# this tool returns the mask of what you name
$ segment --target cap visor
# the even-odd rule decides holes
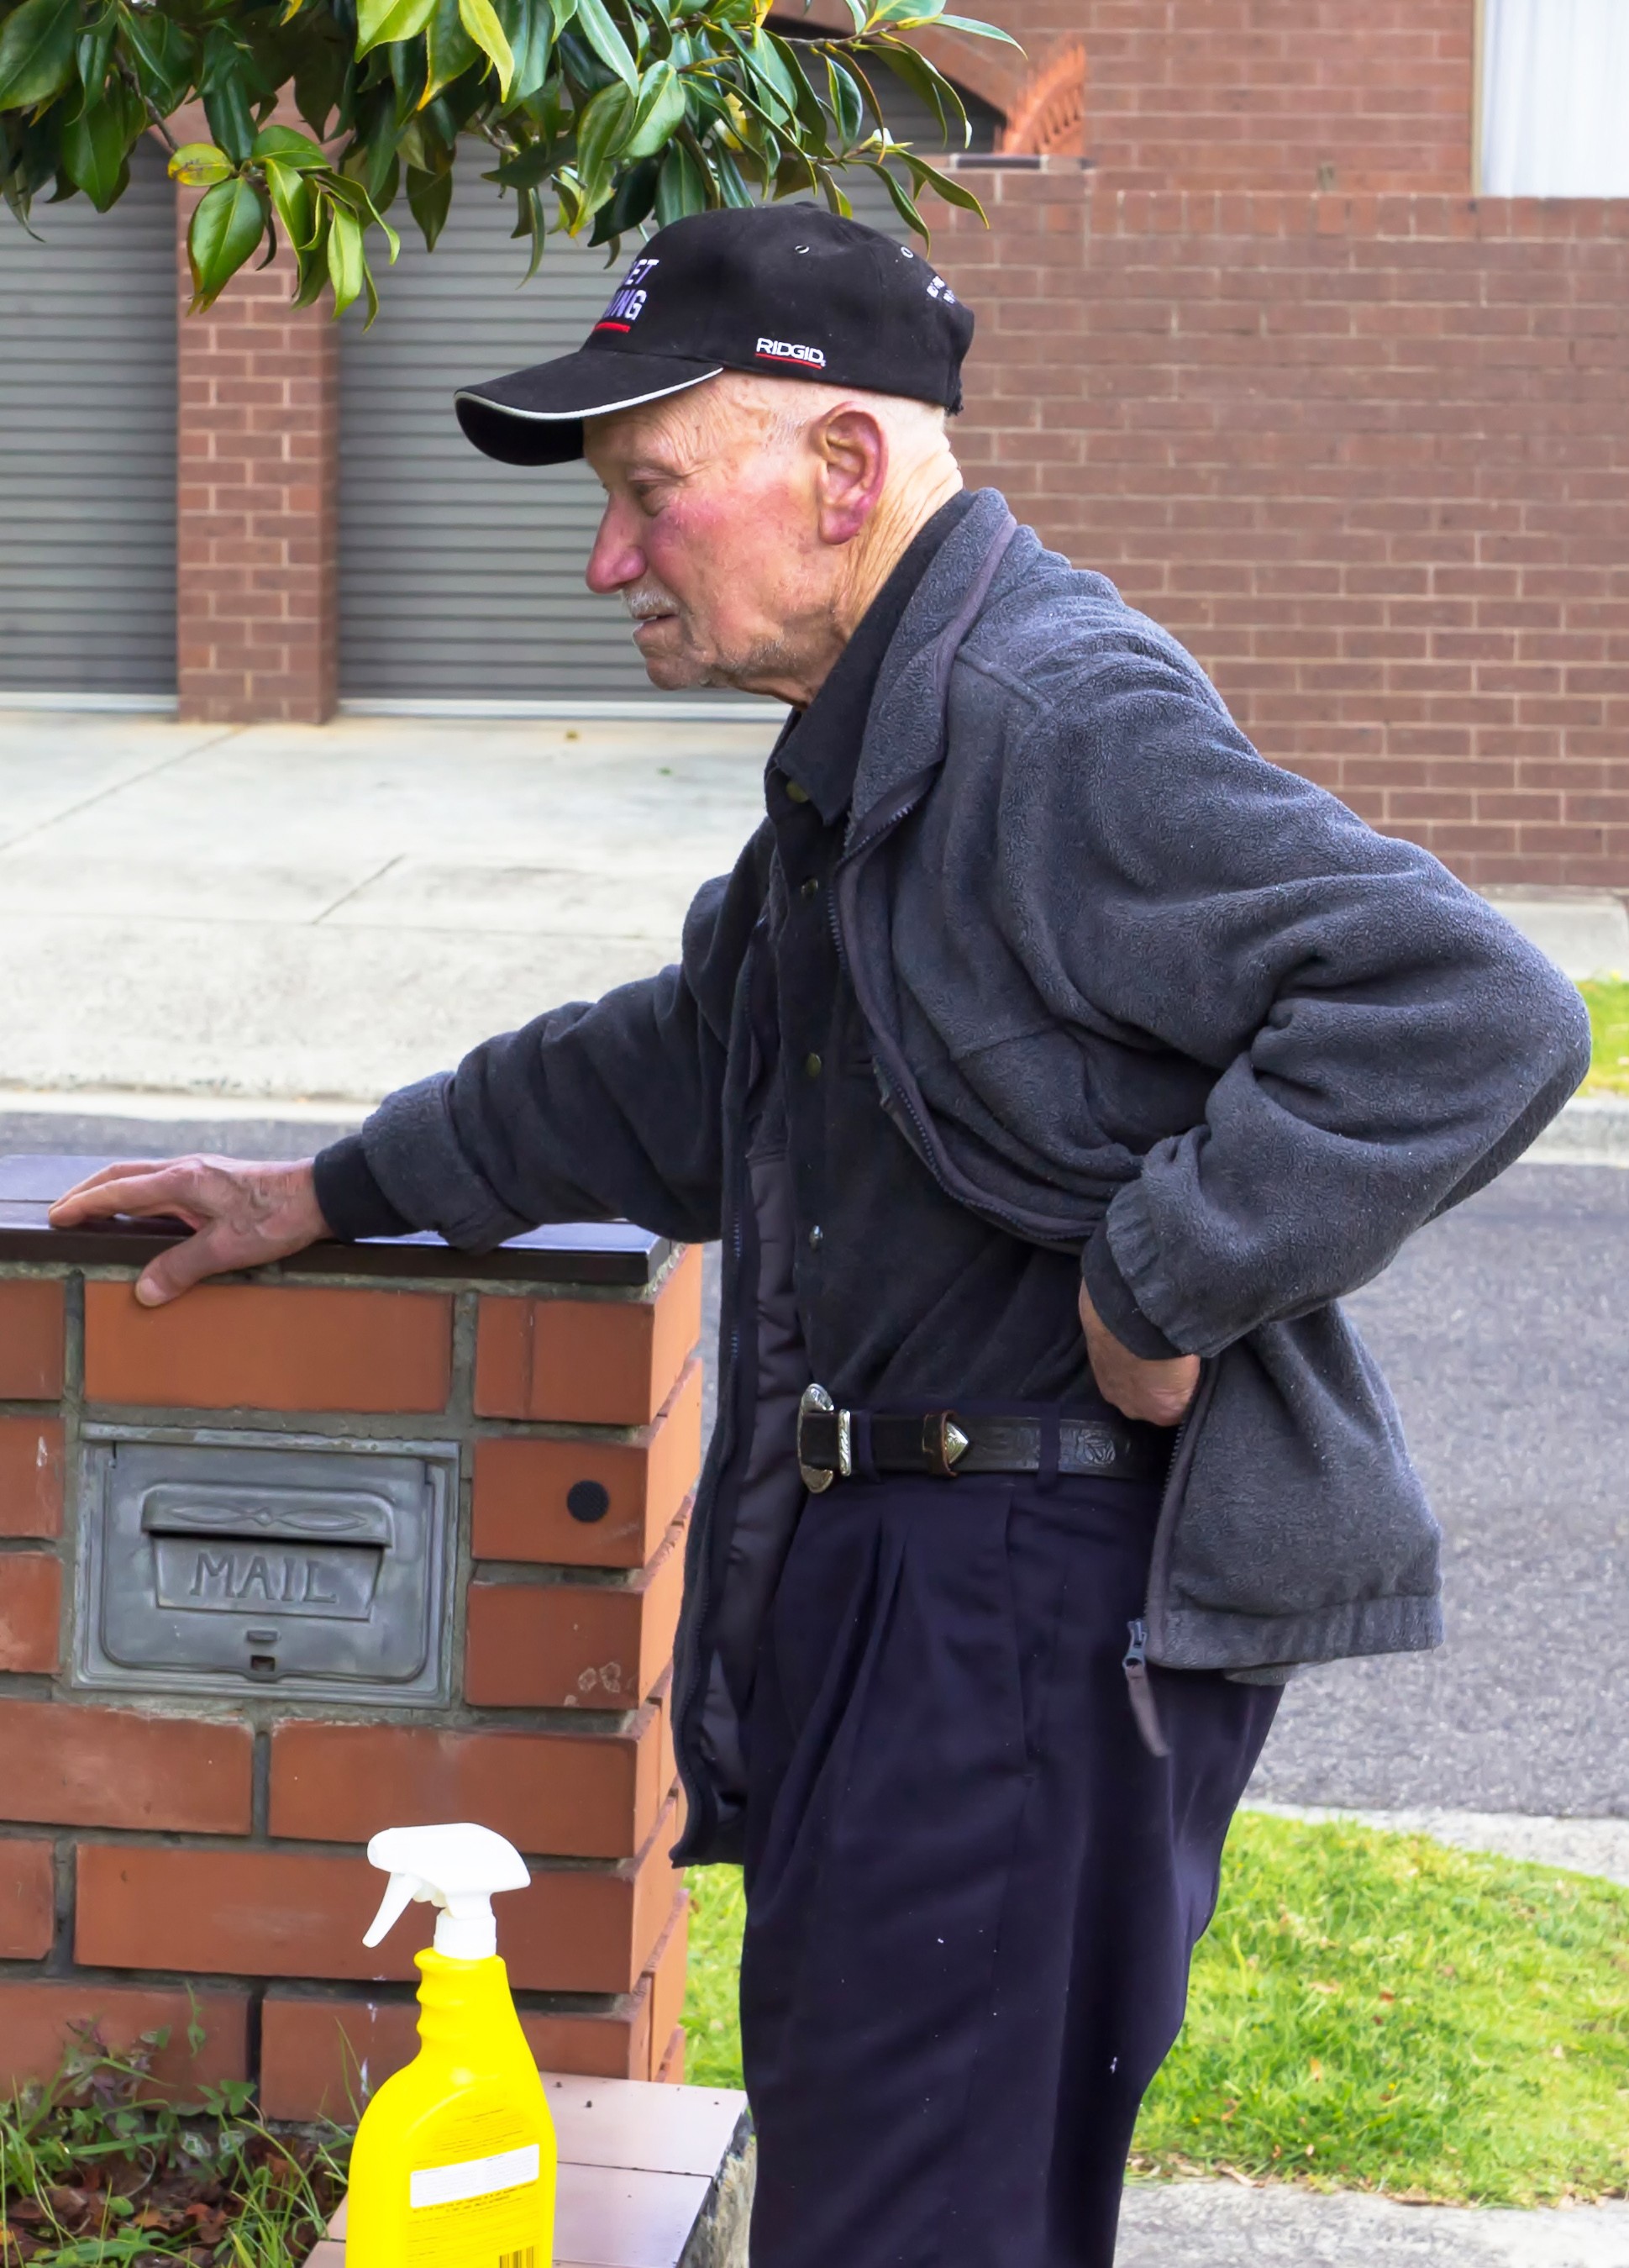
[[[583,454],[583,421],[671,395],[720,374],[723,365],[682,357],[589,349],[455,394],[455,410],[465,435],[485,454],[510,464],[536,466],[571,461]]]

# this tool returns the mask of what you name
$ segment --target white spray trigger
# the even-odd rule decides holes
[[[492,1894],[528,1886],[531,1875],[522,1858],[504,1838],[479,1824],[465,1823],[385,1830],[371,1837],[368,1846],[369,1861],[392,1876],[378,1913],[363,1940],[369,1948],[379,1944],[411,1902],[431,1903],[439,1909],[435,1935],[436,1949],[447,1957],[466,1960],[487,1959],[495,1953],[496,1935],[489,1903]]]

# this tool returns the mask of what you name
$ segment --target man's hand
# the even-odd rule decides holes
[[[50,1226],[65,1230],[117,1216],[180,1219],[195,1233],[151,1262],[135,1285],[137,1301],[150,1307],[165,1304],[209,1275],[259,1267],[296,1252],[330,1233],[316,1201],[312,1160],[261,1163],[196,1155],[163,1161],[138,1161],[110,1165],[67,1192],[49,1209]]]
[[[1093,1375],[1104,1398],[1127,1418],[1163,1426],[1177,1426],[1188,1410],[1198,1386],[1201,1364],[1195,1355],[1166,1359],[1138,1358],[1115,1338],[1098,1316],[1082,1285],[1079,1298],[1079,1309]]]

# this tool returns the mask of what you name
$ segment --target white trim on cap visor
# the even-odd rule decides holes
[[[582,423],[591,418],[612,414],[674,394],[721,375],[726,366],[720,364],[698,375],[655,390],[591,407],[552,411],[521,409],[496,401],[478,389],[466,388],[455,391],[454,403],[470,399],[503,416],[530,422],[561,423]]]

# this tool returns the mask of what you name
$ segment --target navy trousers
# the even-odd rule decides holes
[[[743,2061],[760,2151],[751,2242],[753,2268],[1111,2268],[1123,2171],[1140,2100],[1181,2026],[1191,1951],[1214,1911],[1222,1840],[1274,1714],[1278,1692],[1202,1675],[1152,1673],[1170,1757],[1157,1760],[1139,1738],[1120,1666],[1131,1618],[1141,1614],[1158,1490],[1139,1483],[971,1476],[949,1482],[912,1477],[842,1483],[805,1506],[767,1625],[749,1725],[747,1913],[741,1985]]]

